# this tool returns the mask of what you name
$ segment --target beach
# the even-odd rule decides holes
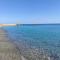
[[[0,58],[2,60],[60,60],[60,25],[18,25],[16,26],[9,26],[5,27],[7,26],[1,28],[0,31],[0,56],[3,56],[1,57]]]
[[[21,56],[19,50],[16,48],[15,43],[14,45],[11,41],[10,43],[10,37],[9,39],[8,34],[5,30],[1,29],[0,30],[0,60],[25,60],[25,58]]]

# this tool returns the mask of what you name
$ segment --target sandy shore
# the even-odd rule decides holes
[[[19,51],[14,44],[12,44],[9,40],[9,38],[7,32],[3,31],[5,30],[0,29],[0,60],[27,60],[25,58],[21,56]]]

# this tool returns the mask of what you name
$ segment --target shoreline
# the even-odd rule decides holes
[[[25,41],[17,41],[17,40],[12,42],[10,38],[10,40],[13,44],[14,43],[15,46],[16,44],[16,49],[21,52],[19,52],[20,54],[22,59],[20,60],[36,60],[34,59],[41,60],[39,59],[43,60],[48,59],[46,60],[56,59],[60,59],[60,56],[57,52],[55,57],[55,54],[51,51],[55,51],[54,50],[50,50],[50,52],[48,48],[43,49],[45,48],[43,47],[38,46],[38,48],[35,48],[35,47],[31,45],[32,46],[27,46],[30,45],[25,43],[26,39]],[[2,30],[6,31],[3,29],[2,29]],[[19,34],[18,32],[17,34]],[[44,41],[43,43],[45,43]],[[18,31],[18,30],[17,29],[17,31]],[[31,42],[32,42],[32,41],[31,40]],[[45,51],[45,49],[46,49],[46,50]],[[46,53],[46,51],[47,51],[47,52]],[[52,53],[51,54],[51,52],[52,52]],[[41,54],[43,55],[40,55]],[[41,58],[41,56],[42,56],[42,57]]]
[[[20,54],[20,50],[19,50],[15,47],[17,47],[12,41],[11,43],[9,36],[8,38],[8,34],[4,29],[0,29],[0,59],[3,60],[26,60],[25,57]],[[7,36],[7,37],[6,38],[6,36]]]

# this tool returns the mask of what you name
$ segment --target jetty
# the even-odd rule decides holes
[[[8,34],[5,30],[1,29],[0,30],[0,60],[27,60],[22,56],[21,56],[19,51],[13,43],[11,42],[9,36],[8,38]]]

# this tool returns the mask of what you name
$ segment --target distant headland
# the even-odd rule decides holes
[[[0,24],[0,27],[9,26],[16,26],[16,24]]]

